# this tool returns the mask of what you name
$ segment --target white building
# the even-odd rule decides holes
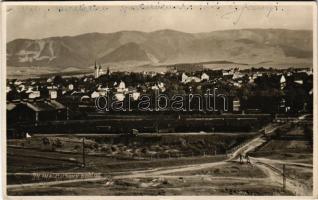
[[[158,83],[158,85],[159,89],[163,92],[167,91],[166,90],[165,86],[163,82],[162,82]]]
[[[33,91],[33,92],[29,94],[28,98],[31,99],[37,98],[40,97],[40,91]]]
[[[100,84],[97,89],[97,91],[101,93],[101,92],[106,94],[107,93],[108,93],[110,89],[107,87],[102,87]]]
[[[18,80],[14,82],[14,85],[21,85],[22,83],[22,82]]]
[[[124,82],[122,81],[121,81],[118,86],[117,88],[116,88],[118,93],[123,93],[128,92],[128,88],[126,88],[126,86]]]
[[[10,92],[11,90],[11,88],[7,86],[6,89],[6,93]]]
[[[49,93],[50,99],[56,99],[57,97],[57,91],[55,90],[49,90]]]
[[[282,75],[280,79],[280,87],[282,91],[285,87],[286,85],[286,79],[284,75]]]
[[[237,98],[236,97],[233,101],[233,112],[239,112],[240,110],[240,100]]]
[[[225,76],[233,75],[234,74],[234,70],[232,69],[230,70],[224,70],[222,71],[222,75]]]
[[[25,85],[22,84],[21,86],[20,84],[17,91],[19,92],[26,91],[26,89]]]
[[[192,77],[188,76],[184,73],[182,75],[182,82],[181,80],[182,83],[197,82],[201,82],[201,79],[197,77],[193,76]]]
[[[186,83],[186,82],[188,78],[188,77],[184,72],[182,75],[182,80],[181,81],[182,83]]]
[[[159,87],[156,85],[155,85],[150,88],[153,90],[159,90]]]
[[[53,79],[52,81],[52,78],[48,78],[47,81],[47,83],[52,83]]]
[[[135,101],[139,99],[140,95],[140,93],[138,92],[133,92],[132,95],[133,100]]]
[[[294,82],[301,85],[303,84],[303,80],[295,80]]]
[[[92,99],[97,98],[100,96],[99,92],[95,91],[93,93],[92,91],[91,98],[94,98]]]
[[[242,86],[240,83],[236,82],[234,82],[233,85],[239,88],[243,87]]]
[[[27,93],[32,93],[33,91],[33,87],[31,86],[29,87],[28,88],[26,92]]]
[[[249,76],[249,83],[254,83],[254,79],[253,76]]]
[[[118,101],[124,101],[125,97],[126,96],[122,93],[116,93],[115,96]]]
[[[73,84],[69,84],[68,87],[68,88],[70,91],[74,90],[74,85]]]
[[[236,71],[233,75],[232,79],[234,80],[237,79],[244,77],[244,74],[240,73],[241,72]]]
[[[209,80],[209,76],[205,73],[204,72],[201,76],[201,81],[206,80],[208,81]]]

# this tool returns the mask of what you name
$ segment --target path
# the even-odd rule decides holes
[[[266,140],[260,135],[240,147],[231,154],[230,154],[228,159],[224,161],[215,162],[211,163],[197,164],[185,165],[176,167],[164,168],[157,168],[149,170],[145,170],[132,172],[128,174],[122,175],[116,175],[111,178],[113,179],[128,179],[133,178],[156,177],[166,176],[169,174],[179,172],[192,171],[205,169],[225,164],[230,161],[236,161],[241,153],[243,155],[253,150],[263,144]],[[312,165],[300,163],[296,163],[285,161],[273,161],[269,159],[262,158],[258,158],[250,157],[251,163],[255,166],[261,169],[268,177],[264,181],[270,180],[272,184],[278,186],[282,186],[282,179],[281,170],[276,168],[272,165],[275,163],[282,163],[298,165],[306,167],[312,167]],[[41,186],[56,185],[64,183],[86,182],[91,181],[102,181],[108,178],[100,177],[102,178],[84,179],[76,180],[58,181],[42,183],[34,183],[19,185],[9,185],[8,188],[20,188]],[[286,189],[292,192],[296,195],[312,195],[311,193],[312,191],[296,179],[292,179],[287,177],[286,180]],[[298,121],[302,120],[302,117],[299,117]],[[226,178],[231,179],[231,176]],[[271,130],[275,130],[275,126],[274,128]],[[241,179],[245,179],[243,176]]]

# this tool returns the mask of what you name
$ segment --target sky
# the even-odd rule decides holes
[[[7,41],[11,41],[19,38],[38,39],[57,36],[70,36],[93,32],[107,33],[125,30],[134,30],[148,32],[164,29],[171,29],[190,33],[205,32],[220,30],[251,28],[272,28],[295,29],[302,29],[313,30],[313,4],[301,5],[294,5],[278,3],[271,3],[271,5],[248,5],[244,4],[236,5],[234,4],[222,5],[216,2],[210,4],[206,3],[199,5],[177,3],[174,5],[167,3],[155,2],[148,5],[144,5],[140,3],[128,6],[118,5],[83,5],[79,6],[69,5],[65,6],[51,5],[52,6],[42,5],[35,6],[27,5],[7,5],[7,13],[6,17],[7,29]]]

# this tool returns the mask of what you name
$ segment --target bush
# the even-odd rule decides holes
[[[101,151],[107,153],[108,154],[112,154],[112,152],[111,148],[103,146],[101,149]]]
[[[50,140],[46,137],[42,138],[42,143],[45,145],[49,145],[50,144]]]
[[[77,144],[74,146],[75,151],[76,150],[81,149],[81,146]]]
[[[99,145],[96,143],[94,143],[93,147],[95,148],[93,149],[98,149]]]
[[[141,151],[141,153],[145,153],[143,154],[147,153],[148,150],[146,148],[142,148]]]
[[[57,148],[62,148],[62,146],[63,146],[61,141],[59,141],[61,140],[57,138],[53,143],[52,145]]]
[[[118,147],[116,145],[112,145],[111,148],[112,153],[113,152],[118,150]]]

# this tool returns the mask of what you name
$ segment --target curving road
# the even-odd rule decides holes
[[[260,135],[246,143],[237,149],[229,155],[228,159],[218,162],[200,164],[182,165],[184,166],[158,168],[147,170],[135,171],[128,174],[120,175],[116,175],[110,178],[112,179],[128,179],[135,178],[158,177],[174,177],[168,174],[181,172],[192,171],[207,169],[212,167],[224,165],[228,162],[239,162],[238,156],[241,154],[244,155],[249,152],[253,151],[253,150],[261,145],[267,141]],[[250,157],[251,164],[256,167],[263,171],[267,176],[266,178],[253,178],[256,180],[263,182],[267,182],[278,187],[282,187],[282,171],[274,165],[278,163],[283,164],[296,165],[304,167],[312,168],[313,166],[309,164],[291,162],[287,161],[283,161],[261,158]],[[34,183],[18,185],[9,185],[7,189],[23,189],[29,187],[42,187],[54,185],[58,185],[64,183],[86,182],[91,181],[101,181],[108,180],[109,178],[102,177],[98,178],[81,179],[73,180],[59,181],[40,183]],[[287,177],[286,180],[286,190],[290,191],[296,195],[305,196],[312,196],[312,190],[298,180]],[[224,181],[226,179],[232,180],[236,179],[245,181],[247,179],[244,177],[224,177]],[[302,120],[301,116],[298,120]],[[275,130],[275,126],[274,128],[271,130]]]

